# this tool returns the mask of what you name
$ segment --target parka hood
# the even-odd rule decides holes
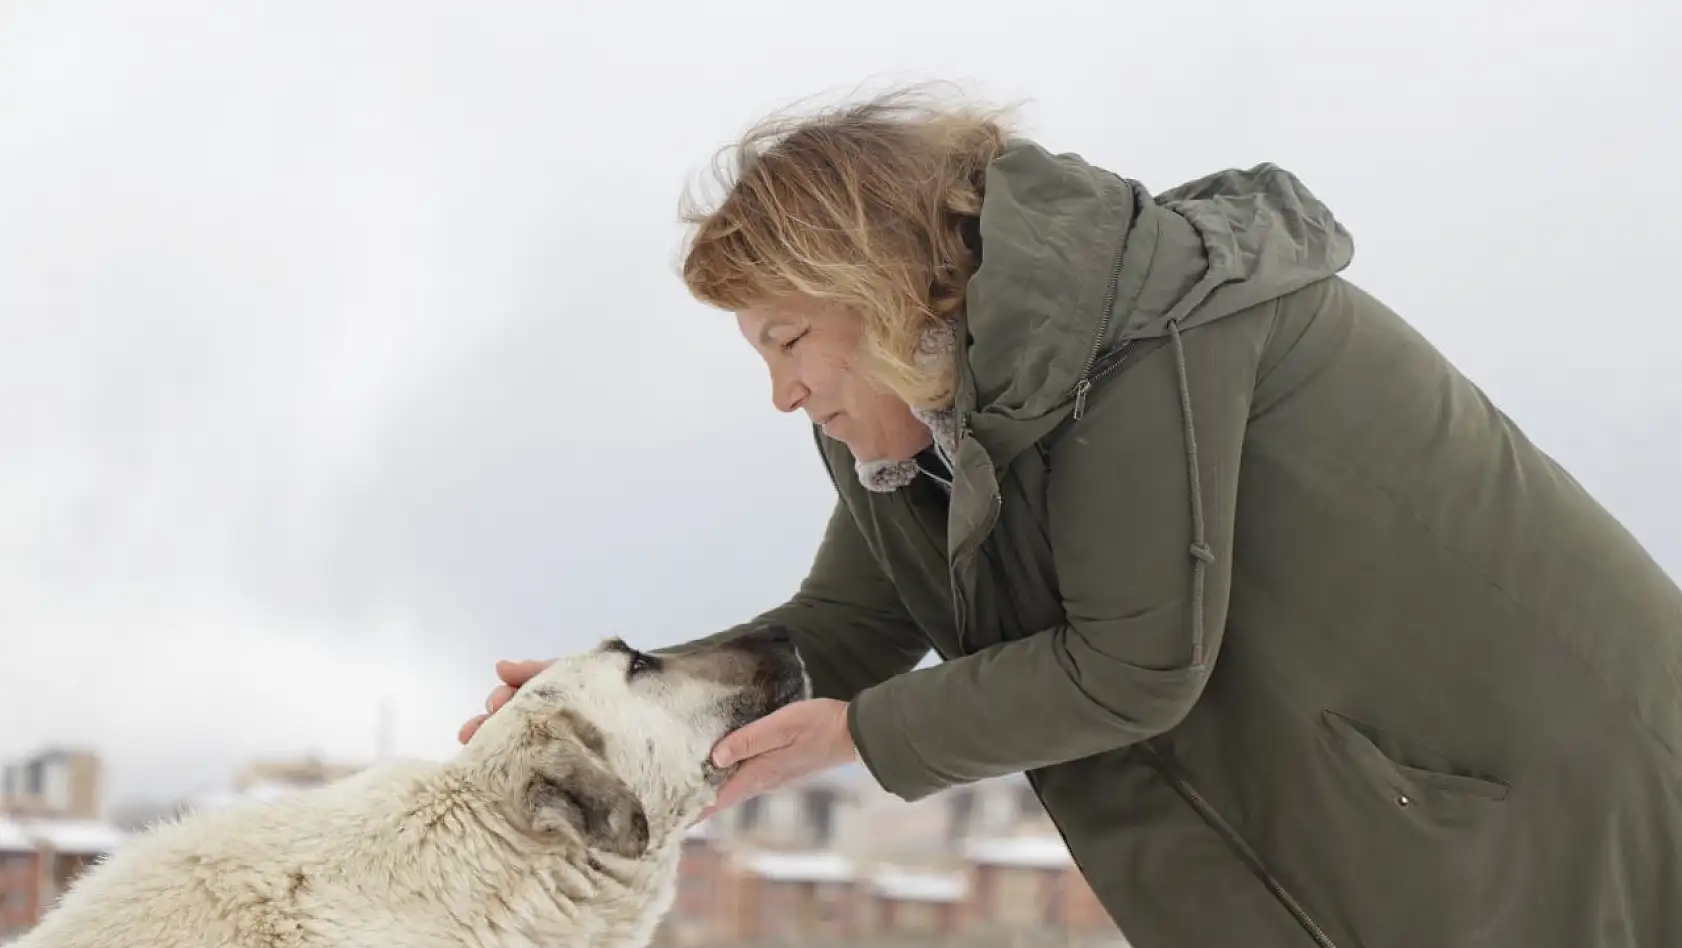
[[[1215,173],[1153,196],[1140,184],[1097,167],[1072,154],[1053,155],[1033,142],[1016,141],[989,167],[980,226],[983,260],[968,286],[957,403],[1000,464],[1038,438],[1045,426],[1032,423],[1071,409],[1079,387],[1100,356],[1129,341],[1168,335],[1171,327],[1187,330],[1292,292],[1347,268],[1353,253],[1352,238],[1331,212],[1292,174],[1272,164]]]
[[[968,283],[964,317],[952,341],[960,370],[952,411],[918,413],[946,452],[955,451],[956,428],[967,425],[1000,468],[1074,411],[1081,389],[1101,357],[1127,343],[1185,331],[1285,295],[1345,269],[1353,257],[1353,239],[1332,213],[1291,173],[1271,163],[1214,173],[1153,196],[1142,185],[1091,164],[1074,154],[1053,154],[1031,140],[1014,140],[988,168],[980,223],[982,262]],[[859,479],[874,491],[892,491],[918,476],[914,462],[858,464]]]

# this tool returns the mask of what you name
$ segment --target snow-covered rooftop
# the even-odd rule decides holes
[[[55,852],[68,855],[95,856],[110,852],[124,841],[125,833],[110,824],[95,821],[50,819],[0,819],[0,852],[32,852],[41,844],[47,845]]]
[[[964,899],[968,891],[968,881],[964,873],[916,870],[892,866],[882,866],[872,874],[871,885],[873,892],[880,897],[897,901],[934,902],[958,902]]]
[[[0,818],[0,852],[31,852],[35,849],[33,840],[21,825],[11,820],[4,818]]]
[[[37,839],[44,841],[57,853],[87,856],[101,855],[117,848],[125,840],[125,834],[110,824],[92,821],[48,820],[32,824],[31,829]]]
[[[854,879],[855,869],[852,860],[839,853],[826,851],[804,852],[760,852],[744,855],[743,867],[749,872],[762,878],[787,882],[849,882]]]
[[[1035,835],[974,840],[965,847],[968,860],[986,865],[1049,869],[1063,868],[1072,864],[1072,858],[1061,838],[1049,835]]]

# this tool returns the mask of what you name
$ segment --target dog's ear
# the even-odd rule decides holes
[[[552,722],[544,739],[534,747],[534,765],[521,793],[525,821],[534,834],[545,838],[574,832],[592,846],[629,859],[645,855],[651,838],[644,808],[627,783],[610,772],[601,762],[601,738],[587,722],[563,719],[558,728]]]

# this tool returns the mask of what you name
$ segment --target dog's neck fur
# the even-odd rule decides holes
[[[491,768],[447,764],[436,777],[417,788],[417,796],[442,809],[458,808],[474,828],[466,840],[484,839],[500,857],[488,866],[484,850],[442,855],[479,868],[473,877],[474,896],[486,921],[500,928],[517,930],[534,944],[588,944],[595,948],[645,948],[674,902],[684,833],[714,793],[710,787],[697,786],[692,793],[678,793],[670,805],[648,810],[649,844],[645,856],[629,858],[591,847],[581,835],[548,843],[539,843],[512,825],[502,808],[512,793],[498,783],[508,776]],[[540,917],[512,915],[511,891],[535,889],[539,898],[521,902],[554,907]]]
[[[855,461],[855,471],[860,483],[873,492],[888,493],[912,483],[922,471],[915,459],[883,459],[871,461]],[[914,359],[924,369],[948,373],[956,372],[956,343],[953,325],[944,323],[923,334]],[[949,398],[945,405],[932,407],[911,406],[912,415],[930,430],[934,444],[946,459],[956,458],[957,450],[957,427],[955,410]]]
[[[392,774],[393,812],[405,818],[389,827],[366,828],[386,841],[367,852],[383,859],[402,859],[424,874],[449,879],[452,885],[440,888],[446,902],[427,909],[474,921],[474,929],[463,948],[508,948],[512,946],[589,945],[593,948],[645,948],[674,902],[685,826],[705,800],[650,816],[650,841],[646,855],[632,859],[590,847],[581,836],[541,841],[518,828],[507,813],[507,776],[461,761],[424,765],[413,774]],[[355,878],[378,880],[385,875],[379,866],[361,864],[355,855],[345,861]],[[432,829],[449,825],[448,833]]]

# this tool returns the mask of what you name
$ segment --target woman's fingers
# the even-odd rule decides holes
[[[485,704],[485,713],[470,718],[458,731],[458,741],[463,744],[467,743],[490,715],[494,714],[510,700],[524,684],[543,670],[553,664],[553,660],[538,660],[516,661],[502,660],[495,663],[496,673],[503,683],[495,688],[488,694]]]
[[[548,660],[499,661],[495,664],[498,675],[508,686],[516,689],[523,685],[533,677],[554,663],[553,659]]]
[[[769,757],[757,757],[746,760],[721,788],[714,802],[708,809],[708,814],[729,808],[747,799],[761,794],[779,785],[783,780],[775,760]]]

